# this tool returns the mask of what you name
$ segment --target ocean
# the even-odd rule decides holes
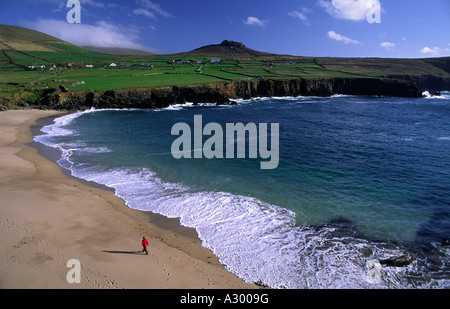
[[[229,271],[246,281],[279,289],[332,288],[450,288],[450,92],[419,99],[360,96],[257,98],[250,100],[236,100],[236,105],[195,104],[175,105],[165,109],[145,110],[89,110],[59,117],[35,135],[34,141],[62,151],[57,162],[75,177],[110,187],[133,209],[153,212],[172,218],[179,218],[182,225],[196,229],[204,247],[209,248]],[[279,123],[279,163],[276,169],[260,169],[261,158],[205,159],[175,159],[170,149],[176,137],[170,133],[176,123],[185,123],[194,128],[194,116],[202,115],[203,124],[216,123],[225,128],[227,123]],[[388,266],[386,260],[405,257],[413,262],[404,267]]]

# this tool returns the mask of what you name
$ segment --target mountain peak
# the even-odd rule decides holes
[[[241,42],[238,42],[229,40],[225,40],[220,44],[216,44],[204,46],[187,53],[190,54],[210,56],[215,56],[230,57],[239,58],[243,59],[248,58],[275,56],[276,55],[272,54],[256,51],[248,47]]]
[[[237,42],[229,40],[225,40],[219,45],[226,47],[238,48],[243,49],[247,49],[247,47],[241,42]]]

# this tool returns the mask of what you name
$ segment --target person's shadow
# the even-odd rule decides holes
[[[106,250],[102,250],[103,253],[116,254],[122,254],[139,255],[144,255],[145,253],[141,251],[114,251]]]

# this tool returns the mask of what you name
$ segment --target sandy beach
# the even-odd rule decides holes
[[[181,227],[178,221],[130,209],[110,190],[85,184],[65,174],[57,164],[38,153],[38,149],[29,145],[32,140],[31,128],[39,118],[57,115],[56,111],[27,110],[0,112],[0,289],[103,289],[108,288],[145,289],[236,289],[259,288],[253,284],[247,284],[226,270],[208,249],[203,248],[194,230]],[[81,283],[69,284],[65,276],[73,269],[65,266],[71,258],[81,262]],[[145,235],[150,242],[149,255],[142,254],[141,239]]]

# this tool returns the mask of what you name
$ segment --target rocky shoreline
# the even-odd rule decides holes
[[[174,104],[199,103],[233,104],[231,100],[239,98],[248,99],[255,97],[288,96],[320,96],[325,97],[338,94],[349,95],[361,95],[386,96],[416,98],[421,97],[427,83],[423,81],[420,86],[414,80],[369,78],[332,78],[330,79],[304,79],[282,80],[262,79],[240,80],[217,83],[186,86],[168,86],[154,89],[144,88],[102,91],[69,91],[62,87],[58,89],[48,89],[42,93],[39,99],[33,102],[16,102],[12,100],[3,104],[4,109],[18,109],[31,108],[61,110],[83,110],[91,108],[141,108],[146,109],[167,107]],[[446,79],[444,85],[450,84]]]

